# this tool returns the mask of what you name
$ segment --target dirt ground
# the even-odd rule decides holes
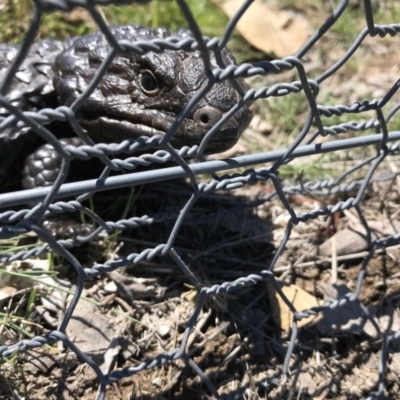
[[[378,389],[382,338],[400,330],[398,303],[400,283],[399,245],[384,250],[377,251],[368,264],[357,301],[320,313],[299,329],[287,376],[282,375],[282,368],[289,344],[291,329],[291,318],[287,308],[279,302],[271,285],[264,282],[223,295],[210,298],[198,317],[189,340],[189,354],[218,390],[219,394],[227,393],[236,398],[298,399],[358,399]],[[163,257],[158,261],[140,264],[130,271],[114,272],[88,283],[83,295],[104,305],[100,308],[81,299],[67,330],[68,336],[106,372],[135,365],[176,348],[182,341],[184,329],[194,310],[196,294],[183,275]],[[361,231],[355,214],[350,211],[295,226],[285,250],[275,266],[276,277],[290,289],[284,293],[299,311],[335,300],[355,290],[369,248],[364,238],[358,243],[350,233]],[[285,233],[288,214],[278,200],[256,207],[245,208],[230,219],[216,217],[217,222],[184,226],[175,247],[191,260],[190,267],[204,287],[263,271]],[[14,357],[12,362],[3,364],[0,391],[2,399],[21,398],[20,392],[31,399],[94,399],[98,388],[98,381],[92,369],[80,361],[73,352],[54,347],[41,347]],[[196,372],[180,360],[124,378],[108,387],[106,399],[165,399],[208,398],[210,393]],[[371,185],[363,207],[367,221],[377,236],[387,236],[400,230],[395,216],[400,200],[398,180]],[[194,212],[207,209],[218,214],[222,208],[248,204],[250,194],[265,191],[265,186],[257,186],[224,195],[206,197],[196,205]],[[394,339],[388,347],[383,367],[386,398],[396,398],[400,368],[399,341]],[[57,325],[59,316],[42,300],[54,301],[55,292],[49,291],[36,306],[29,332],[42,335]],[[145,248],[155,233],[150,231],[120,238],[124,245],[117,253],[121,256]],[[318,206],[315,199],[294,196],[288,199],[299,214]],[[327,245],[334,236],[336,244],[336,256],[322,254]],[[360,302],[368,309],[372,322],[361,312]],[[379,194],[387,190],[390,196],[382,201]],[[157,229],[157,235],[163,235],[170,227]],[[159,188],[165,195],[175,188]],[[69,281],[74,282],[72,272],[66,272]],[[377,333],[373,323],[377,324],[384,336]],[[7,331],[3,331],[3,338],[7,338]]]

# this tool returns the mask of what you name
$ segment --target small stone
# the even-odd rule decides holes
[[[158,332],[161,337],[164,338],[168,336],[170,329],[170,327],[169,326],[165,324],[161,324],[158,328]]]
[[[369,248],[369,244],[367,240],[367,236],[365,230],[359,229],[358,231],[346,228],[337,232],[329,239],[320,246],[319,247],[319,255],[325,257],[332,257],[332,240],[336,240],[335,247],[337,256],[341,256],[346,255],[357,253],[367,250]]]
[[[272,124],[266,121],[261,121],[258,126],[257,129],[257,131],[263,135],[268,135],[273,131],[273,127]]]
[[[115,293],[117,292],[117,288],[116,284],[112,281],[111,281],[107,283],[104,287],[105,292],[110,293]]]

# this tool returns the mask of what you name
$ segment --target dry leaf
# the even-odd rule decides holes
[[[239,21],[236,27],[243,37],[254,47],[266,53],[273,53],[279,57],[284,57],[293,54],[300,49],[310,36],[312,30],[306,20],[302,19],[299,15],[275,8],[270,7],[260,0],[255,0],[246,11]],[[218,6],[230,17],[234,16],[238,10],[243,4],[243,0],[211,0]]]
[[[287,331],[292,327],[293,319],[293,315],[288,307],[281,297],[275,290],[273,286],[269,283],[269,292],[268,290],[271,306],[272,314],[274,321],[282,330]],[[282,285],[281,289],[290,302],[293,304],[297,311],[303,311],[320,305],[317,298],[296,285],[292,285],[288,286]],[[315,321],[318,316],[309,316],[311,317],[305,318],[298,322],[298,327],[301,328]]]

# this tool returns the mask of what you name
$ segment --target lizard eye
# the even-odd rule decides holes
[[[144,93],[148,95],[153,96],[157,95],[159,91],[159,88],[158,83],[152,72],[146,70],[144,71],[143,71],[141,75],[140,82],[141,88]]]

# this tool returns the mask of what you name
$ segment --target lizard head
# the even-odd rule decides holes
[[[208,82],[203,61],[199,52],[186,52],[182,50],[166,50],[159,53],[149,52],[139,55],[132,52],[116,56],[108,67],[107,71],[86,102],[81,105],[77,114],[81,124],[95,141],[113,142],[143,136],[166,135],[179,114],[194,96],[205,89]],[[101,64],[110,52],[110,46],[103,34],[99,33],[76,39],[56,59],[53,83],[62,104],[71,105],[87,88]],[[176,147],[199,145],[205,136],[240,99],[240,95],[229,80],[213,85],[192,108],[171,138],[171,144]],[[227,150],[235,144],[251,120],[251,114],[246,105],[228,119],[209,140],[206,149],[207,154]],[[134,42],[161,39],[171,36],[170,32],[163,28],[152,29],[135,26],[123,26],[111,29],[116,39]],[[232,56],[225,48],[220,54],[225,65],[235,63]],[[181,30],[172,35],[183,38],[190,37],[191,33],[185,30]],[[213,68],[218,67],[214,52],[210,52],[210,60]]]

